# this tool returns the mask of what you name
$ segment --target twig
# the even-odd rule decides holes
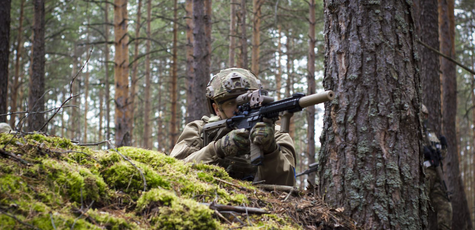
[[[475,71],[472,70],[468,67],[467,67],[460,63],[448,56],[442,53],[436,49],[421,41],[422,40],[417,40],[417,42],[429,49],[435,52],[441,56],[458,65],[472,74],[475,75]]]
[[[66,99],[56,111],[45,123],[39,130],[40,131],[53,119],[64,106],[67,102],[73,98],[79,96],[80,94],[76,95],[73,95]]]
[[[56,225],[55,227],[53,216],[51,212],[49,213],[51,221],[53,228],[54,229],[56,230]]]
[[[288,194],[284,200],[284,202],[289,198],[292,193],[294,189],[292,186],[292,189]]]
[[[219,178],[213,177],[214,179],[218,181],[229,185],[237,188],[241,190],[249,191],[253,191],[249,189],[238,185],[236,185],[230,182],[223,180]]]
[[[73,230],[75,225],[76,221],[82,217],[89,209],[93,204],[94,203],[94,199],[88,207],[88,210],[84,211],[82,209],[78,211],[82,212],[81,213],[81,215],[75,219],[71,228],[71,230]]]
[[[232,224],[232,222],[230,221],[222,215],[219,211],[215,210],[214,209],[215,214],[219,217],[226,221],[228,224]]]
[[[40,230],[40,229],[34,226],[27,223],[23,222],[13,215],[10,214],[0,209],[0,213],[6,214],[5,215],[10,217],[14,219],[18,222],[29,227],[34,229],[38,229]]]
[[[16,156],[13,154],[6,151],[2,149],[0,149],[0,153],[6,156],[12,157],[14,159],[26,165],[30,166],[31,164],[27,161],[21,158]]]
[[[145,192],[147,189],[146,179],[145,178],[141,169],[139,168],[133,163],[125,156],[118,151],[118,149],[112,149],[114,150],[133,166],[138,170],[143,180],[144,187],[143,191]]]

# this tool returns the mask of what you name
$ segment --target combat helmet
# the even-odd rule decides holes
[[[221,71],[212,78],[208,84],[206,91],[206,93],[208,108],[211,114],[216,114],[212,106],[213,103],[215,102],[219,104],[236,97],[251,90],[262,89],[260,81],[248,70],[240,68],[228,68]]]
[[[10,125],[9,125],[6,123],[2,122],[1,124],[0,122],[0,133],[10,133],[12,129],[11,129]]]

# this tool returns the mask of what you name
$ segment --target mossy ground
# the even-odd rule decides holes
[[[289,215],[288,208],[293,207],[292,198],[282,202],[282,194],[262,192],[248,183],[234,180],[220,167],[200,164],[187,164],[159,152],[129,147],[123,147],[116,150],[98,151],[72,144],[70,140],[56,137],[47,137],[37,134],[18,137],[0,133],[0,149],[17,157],[0,154],[0,229],[142,229],[228,229],[232,228],[267,229],[300,229],[304,223],[294,218],[298,215]],[[210,209],[204,204],[212,202],[219,204],[263,208],[273,213],[262,215],[237,216],[235,222]],[[320,223],[312,219],[312,223]]]

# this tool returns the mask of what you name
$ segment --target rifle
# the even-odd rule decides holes
[[[309,174],[313,172],[317,171],[318,167],[318,162],[313,162],[315,163],[310,164],[308,169],[307,169],[304,171],[300,173],[296,174],[296,177],[303,176],[301,175]]]
[[[276,101],[271,97],[267,96],[265,91],[261,90],[255,90],[239,95],[236,99],[238,110],[233,117],[206,124],[203,129],[204,146],[208,144],[213,140],[217,140],[233,129],[239,129],[243,128],[250,130],[259,122],[270,120],[274,122],[281,119],[281,127],[280,132],[285,133],[289,132],[290,119],[294,113],[300,111],[306,107],[332,100],[334,98],[334,94],[332,90],[306,96],[302,93],[295,93],[292,97]],[[251,164],[256,166],[261,165],[264,157],[261,149],[256,145],[251,143],[250,147],[251,151],[250,156]]]

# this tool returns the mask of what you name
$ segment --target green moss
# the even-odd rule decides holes
[[[143,189],[144,185],[143,180],[139,171],[130,163],[126,161],[121,161],[113,165],[105,170],[102,174],[105,182],[111,187],[127,192],[136,192]],[[139,169],[141,169],[146,180],[147,186],[149,188],[161,187],[166,188],[170,188],[169,182],[165,180],[160,174],[155,171],[149,166],[138,162],[132,161]]]
[[[102,212],[94,209],[90,209],[86,212],[90,217],[94,219],[94,221],[102,227],[104,227],[107,229],[117,230],[120,229],[139,229],[139,226],[135,223],[127,218],[115,216],[111,214],[106,212]]]
[[[142,212],[145,210],[160,210],[157,212],[151,212],[145,214],[147,215],[151,215],[151,220],[150,222],[154,229],[220,229],[219,223],[212,217],[213,211],[206,206],[202,205],[191,199],[183,199],[178,197],[172,192],[162,189],[152,189],[141,196],[137,202],[137,211]]]

